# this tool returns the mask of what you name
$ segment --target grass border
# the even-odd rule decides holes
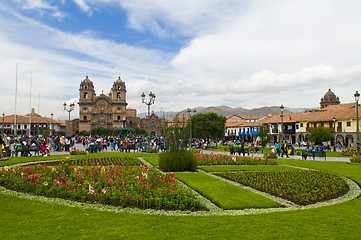
[[[346,202],[357,198],[361,195],[361,191],[360,187],[357,183],[350,179],[338,174],[341,177],[346,181],[349,187],[349,192],[343,196],[334,199],[305,206],[301,206],[295,205],[284,208],[247,209],[239,210],[223,210],[214,205],[208,200],[192,189],[191,190],[198,196],[210,211],[196,211],[198,212],[176,210],[176,211],[159,210],[151,209],[142,209],[126,208],[97,204],[93,204],[78,202],[57,198],[52,198],[13,191],[0,186],[0,193],[29,200],[41,202],[62,205],[72,207],[78,207],[84,209],[120,213],[146,214],[153,215],[178,216],[229,216],[252,215],[277,212],[281,212],[307,209],[323,207]],[[36,162],[30,162],[22,163],[19,165],[25,165],[37,163],[41,163],[38,161]],[[150,163],[143,159],[140,161],[149,166],[153,166]],[[255,191],[259,192],[258,190],[253,189],[250,191]],[[186,184],[182,183],[186,187],[190,189]],[[309,168],[295,167],[298,168],[308,169]],[[19,164],[9,165],[11,166],[15,166]],[[233,182],[232,182],[232,184],[238,184]],[[260,192],[263,194],[262,195],[267,193]]]

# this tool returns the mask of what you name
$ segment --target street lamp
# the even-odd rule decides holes
[[[283,143],[283,116],[284,108],[283,103],[280,107],[281,111],[281,139],[280,140],[282,145]]]
[[[191,120],[192,114],[192,110],[189,108],[187,108],[187,113],[189,114],[190,128],[190,140],[189,147],[192,148],[192,118]],[[194,108],[193,112],[195,113],[196,111]]]
[[[334,151],[336,151],[336,129],[335,131],[336,125],[335,124],[336,120],[334,116],[332,120],[333,121],[333,125],[334,135]]]
[[[51,113],[51,130],[50,133],[52,137],[53,135],[53,113]]]
[[[358,104],[360,96],[360,95],[357,90],[356,93],[354,95],[356,103],[356,111],[357,127],[357,155],[359,158],[360,154],[360,146],[359,129],[359,125],[358,108]]]
[[[76,104],[72,103],[69,105],[69,109],[67,109],[67,105],[65,101],[63,105],[64,106],[64,110],[68,112],[69,115],[68,120],[68,130],[69,128],[68,133],[69,136],[71,134],[70,127],[70,112],[74,110],[75,105]]]
[[[47,124],[49,131],[49,136],[51,132],[50,126],[50,122],[48,118],[47,123]]]
[[[150,92],[149,95],[149,100],[147,103],[145,100],[145,96],[144,91],[141,96],[142,100],[142,103],[146,104],[148,107],[148,138],[149,136],[148,143],[148,149],[149,147],[151,135],[150,130],[150,107],[155,101],[155,97],[156,97],[154,93]]]

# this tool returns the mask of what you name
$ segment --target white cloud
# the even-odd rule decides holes
[[[239,106],[247,108],[284,104],[289,107],[317,107],[320,99],[330,86],[343,102],[353,101],[353,95],[359,84],[361,76],[360,50],[361,34],[357,30],[361,20],[358,9],[361,5],[356,0],[347,4],[336,1],[221,1],[214,0],[200,1],[137,1],[92,1],[76,1],[84,12],[90,13],[103,5],[119,4],[127,10],[129,26],[140,31],[151,31],[162,37],[166,37],[179,35],[192,37],[191,41],[174,56],[157,50],[139,48],[125,44],[98,38],[96,33],[90,29],[74,34],[57,30],[20,14],[0,7],[0,12],[7,12],[8,16],[0,14],[0,21],[4,23],[0,31],[0,70],[1,76],[0,101],[7,103],[0,107],[0,111],[10,114],[14,112],[15,64],[19,61],[19,85],[18,112],[25,114],[29,108],[29,74],[33,71],[33,105],[37,108],[37,95],[40,90],[40,114],[49,116],[52,111],[58,118],[66,119],[67,115],[62,106],[63,101],[70,102],[77,98],[80,81],[87,75],[93,81],[98,95],[103,89],[106,94],[119,74],[126,83],[128,107],[135,108],[140,112],[145,112],[148,108],[141,102],[140,93],[153,91],[157,94],[156,102],[151,109],[168,111],[200,106],[220,105]],[[73,110],[72,117],[77,115],[77,110]],[[44,1],[38,1],[39,8]]]
[[[45,12],[49,11],[51,15],[57,19],[58,21],[62,21],[64,19],[65,15],[62,11],[59,10],[58,6],[49,4],[47,1],[41,0],[12,0],[16,3],[20,4],[20,5],[22,9],[31,10],[35,10],[42,15],[43,15],[45,10]],[[62,5],[64,2],[65,1],[61,1]]]
[[[88,12],[91,16],[92,12],[89,6],[86,2],[86,0],[73,0],[80,8],[83,12]]]
[[[170,1],[156,0],[134,0],[130,1],[124,0],[120,0],[121,6],[127,10],[128,16],[129,26],[140,31],[149,30],[157,34],[162,37],[167,37],[177,35],[196,36],[206,31],[209,32],[210,28],[218,28],[223,24],[228,23],[235,14],[242,14],[246,1],[230,0],[204,0],[200,1],[186,0],[174,0]]]

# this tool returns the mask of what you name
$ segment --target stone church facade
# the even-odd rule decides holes
[[[97,97],[95,92],[93,82],[87,77],[81,82],[79,92],[79,131],[89,131],[95,128],[101,127],[108,128],[121,128],[125,127],[130,128],[139,128],[140,124],[140,118],[136,117],[137,113],[135,109],[127,108],[126,95],[126,87],[124,81],[119,77],[114,83],[108,95],[102,94]]]

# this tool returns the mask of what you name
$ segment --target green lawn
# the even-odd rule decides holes
[[[228,183],[211,176],[206,175],[201,173],[175,173],[176,178],[183,182],[198,192],[202,195],[209,199],[218,206],[223,209],[234,209],[257,208],[266,208],[279,207],[279,205],[273,201],[267,198],[237,186]]]
[[[1,218],[0,231],[0,239],[132,239],[359,239],[361,230],[361,198],[351,201],[326,207],[275,213],[239,216],[165,216],[106,212],[95,210],[86,210],[79,208],[28,200],[6,195],[0,193],[0,214]],[[324,170],[341,174],[352,179],[361,184],[361,165],[354,165],[341,162],[306,161],[287,159],[281,159],[280,163]]]

